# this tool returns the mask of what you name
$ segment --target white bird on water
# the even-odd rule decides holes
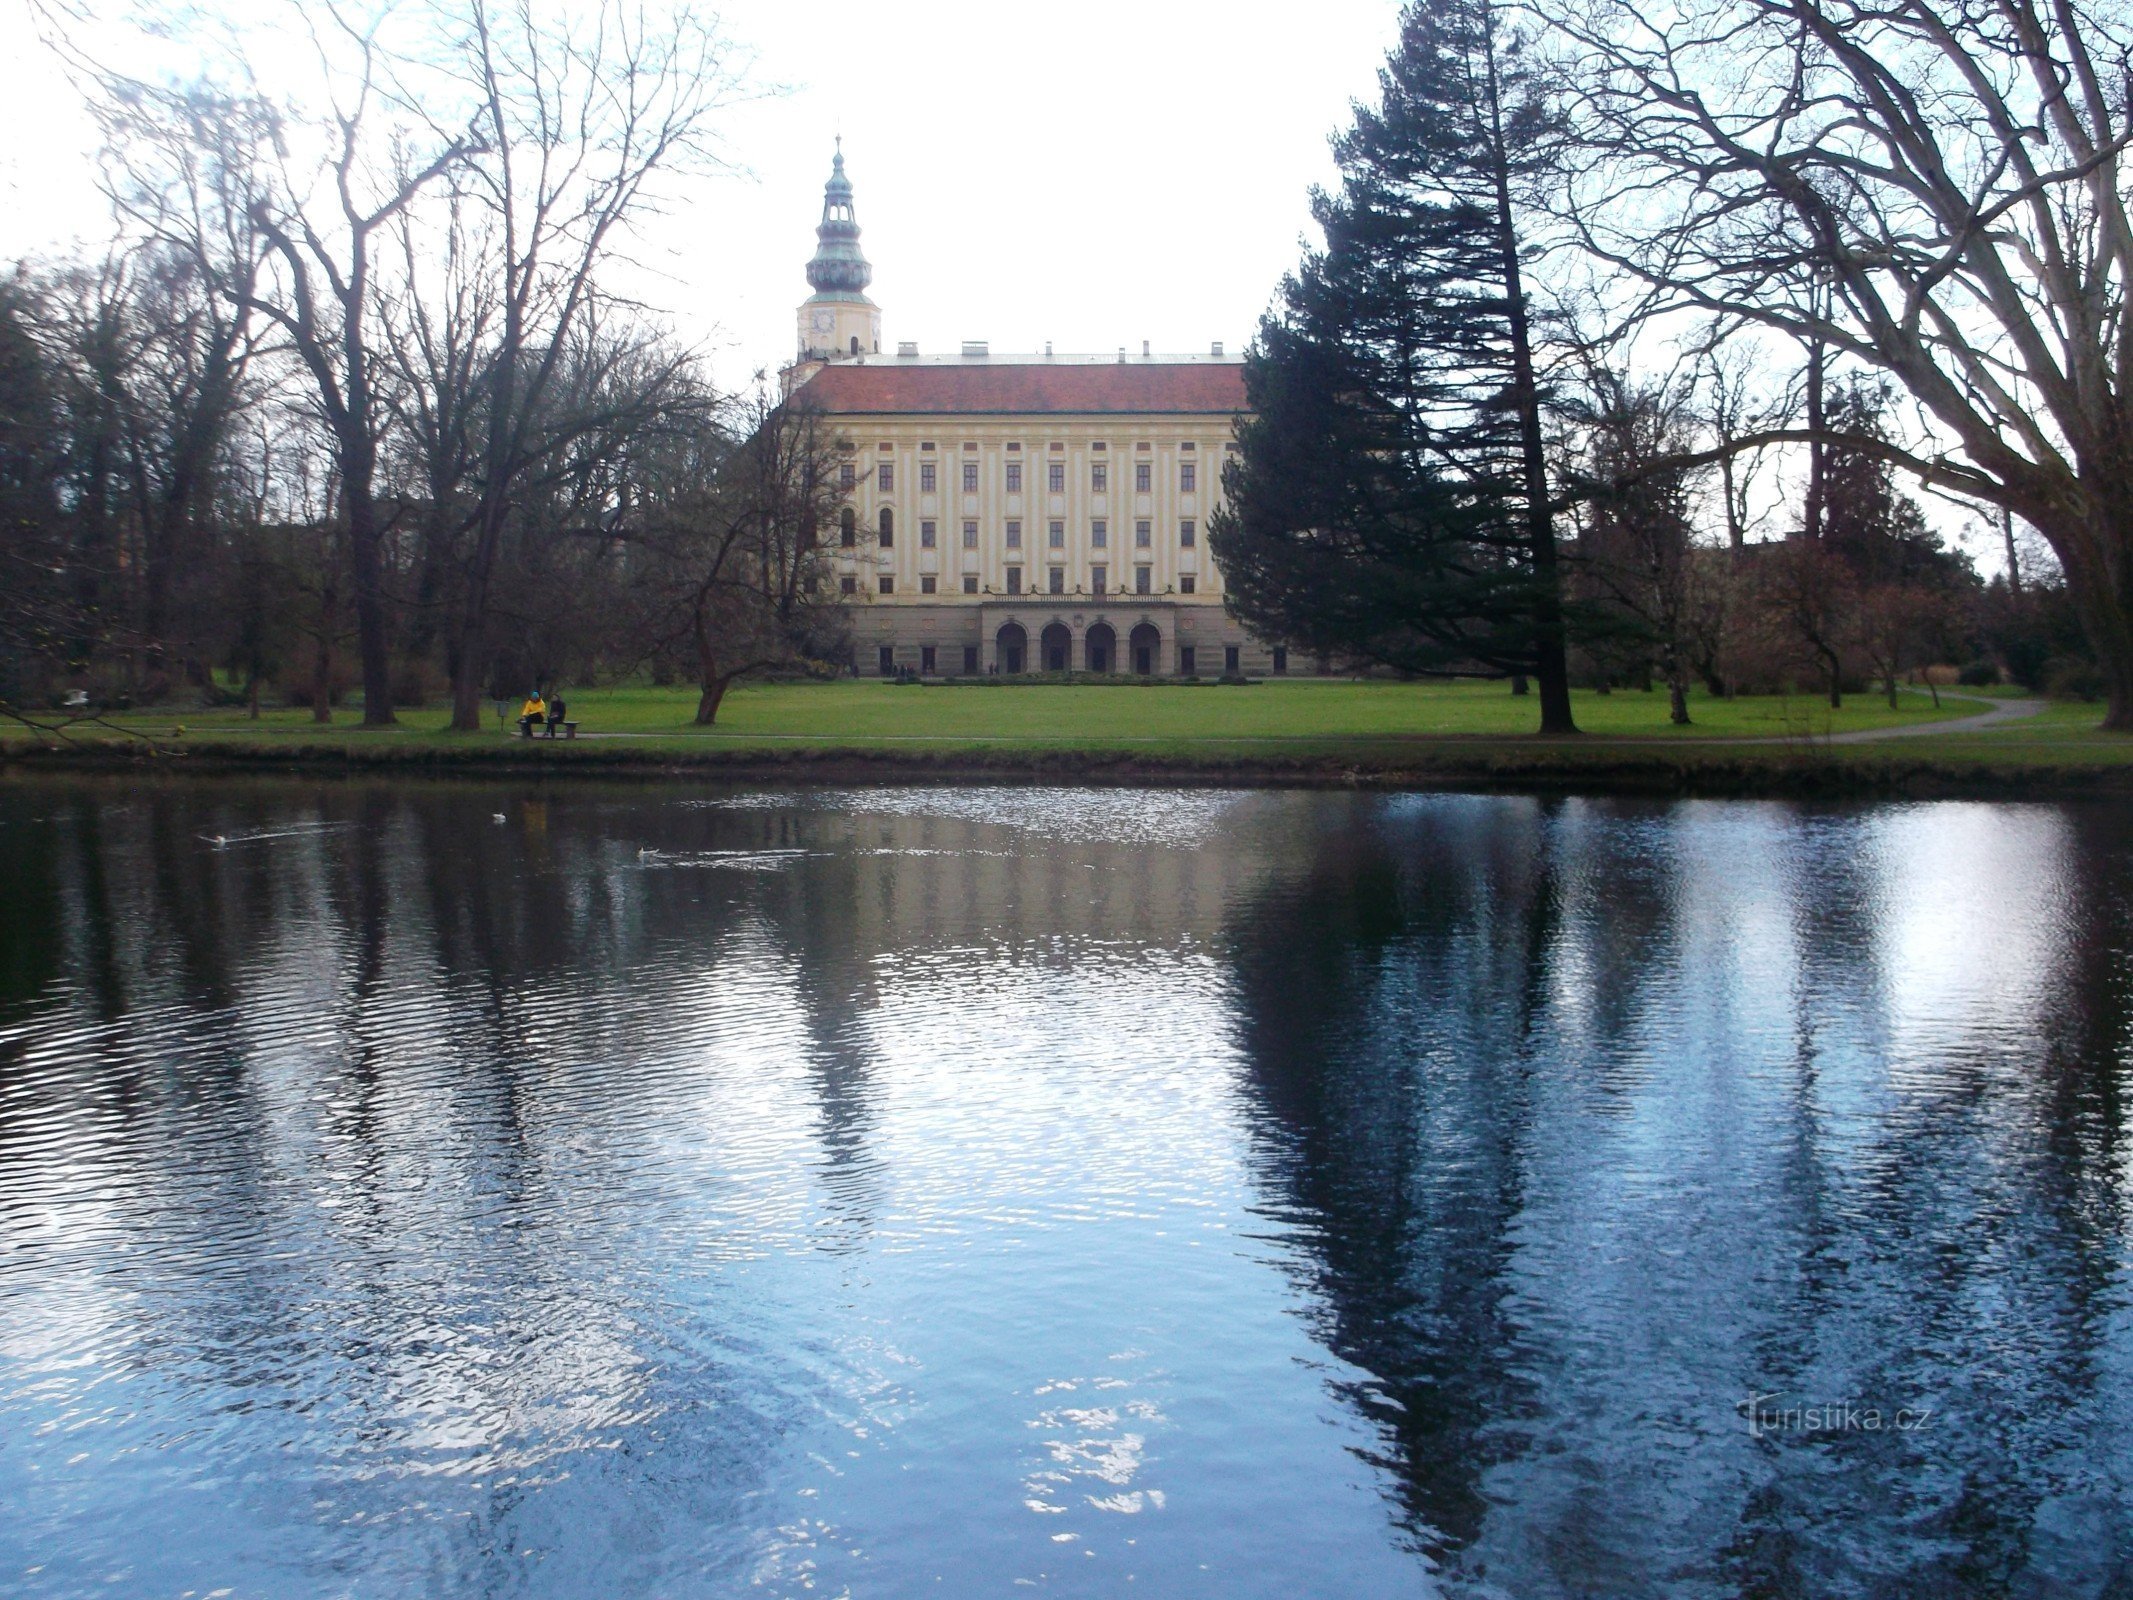
[[[494,813],[492,816],[493,823],[502,824],[506,822],[506,814],[502,813]]]

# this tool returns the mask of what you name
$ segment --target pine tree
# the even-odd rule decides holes
[[[1324,654],[1356,656],[1407,671],[1530,673],[1540,688],[1543,733],[1572,733],[1564,627],[1518,202],[1551,159],[1548,99],[1491,0],[1437,0],[1404,13],[1399,43],[1380,75],[1382,95],[1335,144],[1341,185],[1312,199],[1326,241],[1287,280],[1246,361],[1249,416],[1226,479],[1229,505],[1210,522],[1232,610],[1251,626]]]

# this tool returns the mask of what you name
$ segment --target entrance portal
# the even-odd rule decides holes
[[[1107,624],[1099,623],[1089,629],[1085,639],[1085,653],[1086,669],[1092,673],[1109,673],[1113,671],[1116,646],[1115,631]]]
[[[1070,669],[1071,633],[1063,623],[1054,622],[1044,629],[1041,636],[1043,671],[1064,673]]]
[[[1027,643],[1026,633],[1020,624],[1010,621],[998,630],[996,637],[998,668],[1002,674],[1019,674],[1025,671]]]
[[[1142,676],[1154,675],[1160,647],[1160,633],[1154,625],[1144,622],[1133,629],[1129,637],[1133,673]]]

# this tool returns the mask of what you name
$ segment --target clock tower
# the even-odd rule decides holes
[[[799,306],[798,318],[798,351],[800,364],[879,354],[881,346],[881,314],[864,292],[871,280],[871,268],[860,247],[851,183],[845,171],[840,138],[825,193],[816,251],[805,272],[815,293]]]

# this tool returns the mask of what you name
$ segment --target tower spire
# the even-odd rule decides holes
[[[871,281],[871,267],[860,248],[860,231],[853,202],[853,187],[845,171],[840,134],[837,138],[832,173],[825,186],[821,220],[817,230],[818,247],[806,271],[809,284],[820,293],[862,294]]]
[[[853,201],[853,187],[845,169],[840,130],[836,137],[831,175],[825,185],[815,253],[806,268],[806,278],[815,292],[799,309],[799,348],[801,363],[878,354],[881,348],[881,314],[865,293],[873,273],[860,245],[860,230]]]

